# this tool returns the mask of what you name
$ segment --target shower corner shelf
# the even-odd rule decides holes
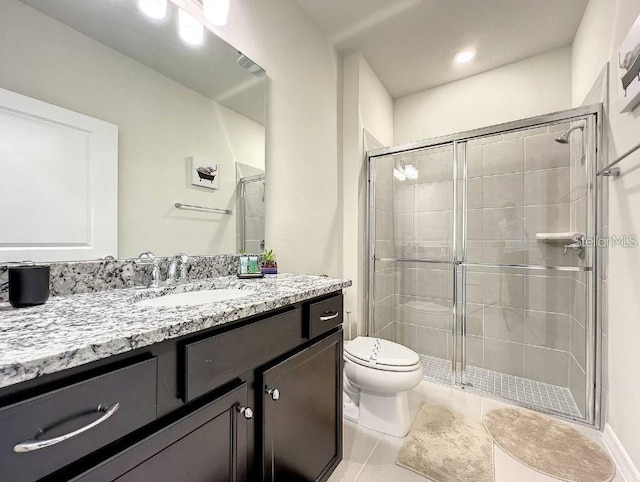
[[[555,232],[551,233],[536,233],[536,241],[553,242],[565,242],[574,241],[576,237],[584,237],[584,233],[576,232]]]

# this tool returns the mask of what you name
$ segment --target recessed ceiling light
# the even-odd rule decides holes
[[[197,46],[203,44],[204,34],[204,25],[184,10],[179,9],[179,35],[186,43],[193,46]]]
[[[467,48],[469,49],[464,49],[455,54],[454,61],[459,64],[463,64],[468,62],[474,59],[476,55],[476,50],[472,48]]]
[[[212,23],[217,26],[224,26],[227,22],[229,7],[230,0],[204,0],[203,5],[205,17]]]
[[[156,20],[160,20],[164,19],[167,13],[167,0],[138,0],[138,5],[141,11],[151,18]]]

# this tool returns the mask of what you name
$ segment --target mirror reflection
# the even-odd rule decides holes
[[[259,251],[264,246],[265,122],[266,73],[259,65],[204,28],[201,41],[187,34],[178,7],[169,2],[166,15],[159,20],[142,11],[135,0],[104,1],[100,0],[4,0],[0,6],[0,56],[3,60],[0,82],[0,177],[14,188],[0,190],[0,204],[12,207],[1,214],[0,262],[30,259],[37,261],[92,259],[109,255],[121,258],[135,257],[147,249],[162,257],[184,252],[195,255]]]

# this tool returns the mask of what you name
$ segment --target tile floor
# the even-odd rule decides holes
[[[344,449],[343,460],[329,480],[333,482],[341,481],[350,482],[399,482],[430,481],[395,464],[395,460],[404,440],[367,429],[345,419],[344,426]],[[437,403],[479,420],[486,411],[510,405],[461,390],[423,380],[410,394],[410,405],[414,416],[422,402]],[[532,470],[511,457],[494,445],[495,482],[550,482],[556,480]],[[578,430],[602,446],[600,432],[578,425],[574,425]],[[618,472],[612,482],[625,482]]]
[[[520,404],[529,408],[547,410],[579,418],[581,414],[572,394],[568,388],[552,385],[521,377],[510,375],[473,366],[467,366],[467,380],[471,385],[470,391],[491,394],[504,399],[516,401]],[[451,361],[440,358],[422,355],[425,380],[448,384],[451,382]]]

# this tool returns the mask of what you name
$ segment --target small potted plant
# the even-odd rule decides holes
[[[265,250],[261,257],[261,270],[263,274],[277,274],[277,262],[275,254],[273,250]]]

